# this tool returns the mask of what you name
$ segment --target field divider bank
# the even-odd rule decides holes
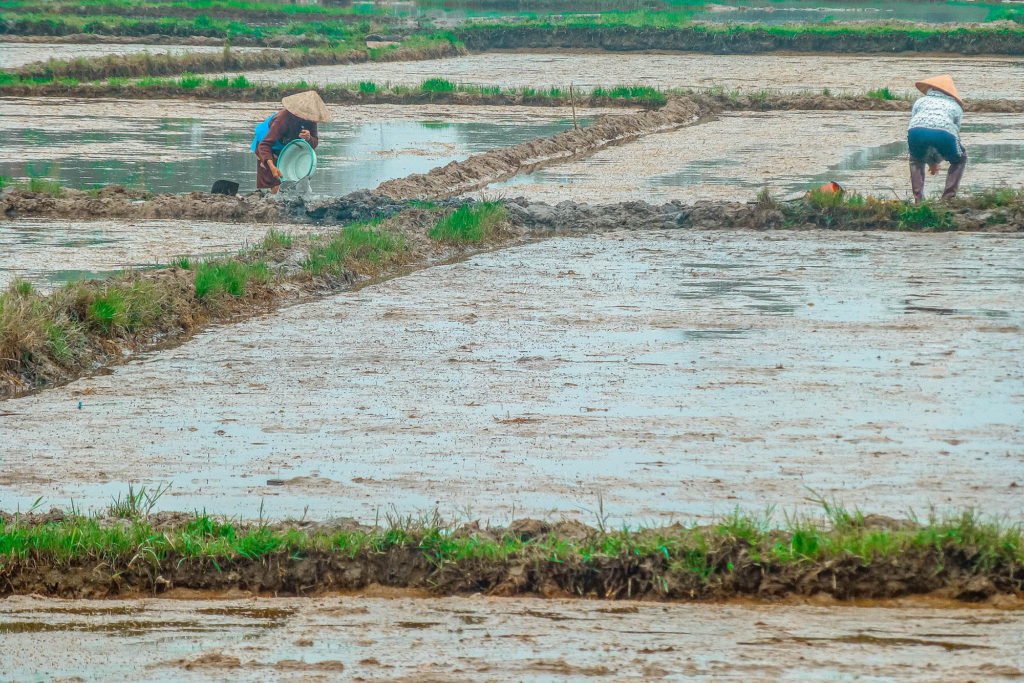
[[[719,600],[742,597],[776,600],[792,596],[826,595],[843,600],[928,594],[972,603],[1001,598],[1005,605],[1020,607],[1024,565],[1021,525],[990,522],[968,512],[923,522],[852,513],[827,505],[828,519],[792,518],[778,526],[767,516],[734,514],[710,525],[617,530],[569,522],[520,519],[503,528],[486,528],[476,522],[458,526],[437,520],[395,520],[383,527],[321,525],[307,522],[245,523],[196,514],[172,513],[124,517],[81,517],[54,511],[45,515],[0,515],[0,595],[33,594],[71,598],[133,597],[165,593],[176,588],[299,596],[366,589],[371,584],[425,590],[437,595],[482,593],[499,596],[533,595],[606,599],[650,599],[668,601]]]
[[[91,81],[114,78],[156,77],[192,73],[286,69],[290,68],[376,62],[411,61],[457,57],[468,53],[464,46],[447,34],[418,36],[400,45],[376,48],[359,48],[347,43],[313,48],[267,49],[256,52],[234,52],[226,45],[221,53],[151,54],[147,52],[133,54],[36,62],[5,72],[9,80],[12,76],[23,82],[55,80],[65,85],[78,81]]]
[[[474,25],[457,30],[456,35],[473,52],[501,50],[589,49],[615,52],[653,50],[719,54],[753,54],[784,51],[807,53],[935,53],[973,55],[1024,55],[1024,27],[1010,22],[995,26],[930,26],[891,24],[841,25],[813,24],[770,26],[751,24],[702,24],[683,21],[679,26],[665,26],[616,24],[614,16],[609,16],[604,25],[589,18],[575,18],[555,23],[542,20],[501,25],[489,24]]]

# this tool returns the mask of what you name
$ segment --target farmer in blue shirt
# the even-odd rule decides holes
[[[331,122],[332,116],[317,91],[307,91],[282,98],[282,109],[258,125],[255,130],[255,136],[251,146],[257,157],[257,189],[268,189],[276,195],[280,185],[281,172],[276,165],[278,153],[288,143],[296,139],[304,139],[314,150],[318,144],[317,122]]]
[[[910,154],[911,185],[915,202],[920,203],[924,198],[925,168],[926,164],[931,175],[937,174],[941,159],[950,163],[942,199],[950,199],[956,196],[966,165],[968,155],[960,140],[960,130],[963,114],[963,103],[950,75],[943,75],[918,82],[914,85],[926,96],[920,98],[914,103],[908,131],[908,143]]]

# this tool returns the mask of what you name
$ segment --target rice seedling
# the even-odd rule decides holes
[[[234,89],[243,89],[250,88],[251,84],[248,80],[244,75],[239,74],[235,78],[231,80],[230,87]]]
[[[266,283],[272,278],[265,262],[247,263],[232,259],[224,259],[203,262],[195,265],[195,284],[196,296],[201,299],[226,294],[235,297],[245,296],[247,286],[250,280]]]
[[[406,249],[406,241],[402,236],[391,232],[373,229],[373,223],[349,225],[332,237],[329,241],[312,245],[307,258],[302,265],[303,269],[312,274],[341,274],[347,268],[354,268],[362,264],[378,265]]]
[[[281,248],[290,248],[293,242],[293,236],[271,228],[264,238],[261,247],[264,251],[272,251]]]
[[[501,203],[485,201],[473,204],[464,204],[447,216],[438,221],[428,233],[430,238],[437,241],[455,244],[476,243],[488,238],[493,232],[507,217],[507,211]]]
[[[946,231],[955,229],[951,214],[947,209],[936,206],[929,202],[923,202],[919,204],[907,204],[898,211],[898,230],[925,230]]]
[[[27,188],[30,192],[34,192],[48,195],[57,198],[61,198],[64,194],[63,189],[58,181],[40,177],[31,177],[27,184]]]
[[[883,88],[867,91],[866,96],[871,99],[888,100],[896,100],[901,99],[901,97],[892,93],[888,87],[883,87]]]
[[[425,81],[420,85],[420,90],[428,92],[452,92],[456,90],[455,84],[443,78],[432,78]]]
[[[189,72],[183,72],[178,82],[179,87],[187,89],[194,89],[203,84],[204,79],[201,77]]]
[[[358,83],[358,88],[360,92],[365,94],[374,93],[378,91],[377,85],[372,81],[362,81]]]

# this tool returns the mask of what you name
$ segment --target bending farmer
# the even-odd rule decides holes
[[[317,122],[331,122],[332,117],[326,106],[316,91],[307,91],[282,98],[282,104],[284,108],[256,126],[254,139],[251,146],[257,157],[257,189],[269,189],[275,194],[279,190],[281,174],[276,165],[278,153],[287,143],[299,138],[305,140],[315,149],[318,144]]]
[[[944,159],[950,163],[942,199],[949,199],[955,196],[961,181],[967,161],[967,154],[960,140],[960,130],[963,113],[963,102],[950,76],[943,75],[918,82],[914,85],[926,96],[920,98],[914,103],[908,133],[911,182],[914,199],[919,204],[924,198],[925,170],[926,163],[932,176],[938,172],[940,161]]]

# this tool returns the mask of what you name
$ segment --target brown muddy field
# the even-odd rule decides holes
[[[0,441],[7,444],[0,494],[9,510],[45,495],[47,503],[101,509],[130,482],[173,485],[163,509],[202,509],[254,518],[262,505],[267,516],[373,518],[392,507],[401,512],[438,508],[449,517],[505,522],[519,516],[594,519],[599,496],[610,519],[636,523],[721,515],[740,508],[810,509],[808,489],[873,513],[973,507],[1014,519],[1021,517],[1022,404],[1020,240],[1013,236],[672,231],[555,238],[442,266],[199,335],[187,343],[59,388],[4,402]]]
[[[939,609],[927,601],[893,601],[882,606],[838,607],[831,605],[698,604],[680,605],[572,600],[508,599],[477,597],[428,599],[382,589],[370,595],[296,599],[149,599],[126,601],[71,601],[12,596],[0,602],[0,630],[7,652],[19,655],[0,659],[0,676],[8,680],[73,680],[87,670],[93,678],[164,681],[221,680],[469,680],[706,677],[728,680],[894,678],[938,680],[1011,680],[1024,675],[1024,612],[984,608]]]
[[[1021,98],[1024,87],[1024,71],[1020,57],[967,57],[864,55],[848,56],[826,55],[740,55],[604,53],[561,51],[554,53],[515,52],[478,54],[465,57],[409,62],[340,65],[245,73],[253,82],[355,83],[364,80],[416,86],[428,78],[441,77],[463,84],[567,88],[571,82],[582,88],[628,84],[648,85],[660,88],[722,88],[754,93],[764,91],[805,92],[859,93],[888,86],[894,93],[916,94],[913,84],[925,74],[951,73],[965,98]]]
[[[662,134],[646,136],[626,146],[606,148],[585,159],[570,162],[495,184],[474,194],[480,197],[524,197],[553,204],[565,200],[595,203],[641,200],[649,202],[753,199],[761,188],[767,188],[778,198],[834,180],[848,190],[885,199],[910,197],[906,141],[907,112],[818,112],[800,111],[725,113],[713,121]],[[966,114],[961,136],[969,157],[963,188],[980,190],[998,186],[1022,186],[1020,161],[1024,156],[1024,116],[1017,114]],[[929,196],[942,194],[945,172],[929,178],[926,187]]]

